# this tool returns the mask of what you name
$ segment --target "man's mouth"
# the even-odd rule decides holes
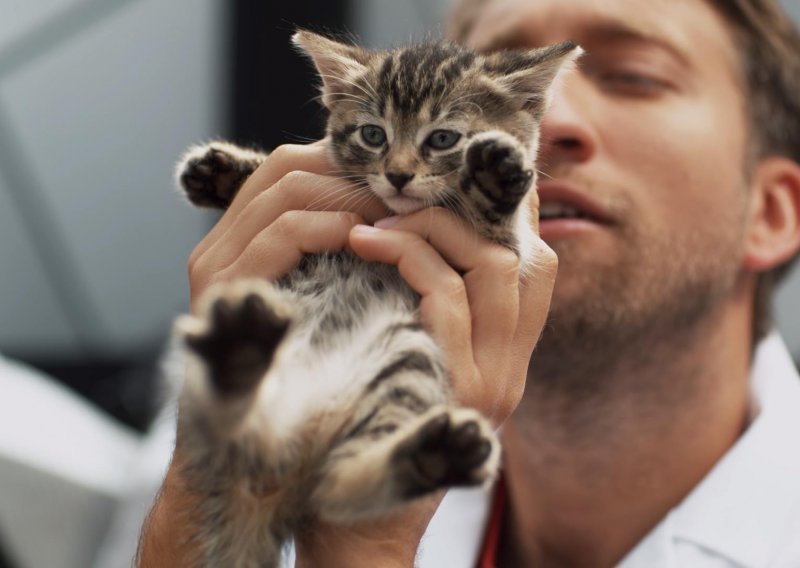
[[[556,180],[547,180],[539,183],[538,190],[540,200],[539,217],[542,237],[554,237],[568,236],[574,233],[595,229],[612,224],[612,219],[605,210],[593,197],[570,185]]]
[[[565,203],[555,202],[548,202],[546,203],[542,203],[539,210],[539,215],[540,221],[543,221],[557,219],[575,219],[590,218],[585,213],[578,209]]]

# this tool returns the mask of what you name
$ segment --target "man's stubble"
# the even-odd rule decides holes
[[[628,374],[638,368],[647,376],[653,365],[663,364],[696,341],[735,286],[740,272],[743,242],[744,205],[736,202],[728,212],[708,215],[713,222],[688,230],[660,233],[638,223],[630,210],[628,221],[609,229],[615,232],[619,250],[618,260],[612,264],[590,262],[582,266],[586,259],[577,240],[550,243],[559,258],[559,278],[571,279],[572,289],[581,291],[565,298],[556,291],[545,328],[531,360],[528,389],[533,392],[545,390],[571,398],[594,398],[614,388],[614,376],[624,371]],[[643,384],[638,387],[645,389],[664,386]]]

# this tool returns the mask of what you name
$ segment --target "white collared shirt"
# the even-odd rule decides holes
[[[758,344],[751,377],[751,386],[754,404],[754,416],[746,432],[688,496],[677,506],[618,564],[618,568],[800,568],[800,379],[785,345],[776,332]],[[418,562],[419,568],[472,568],[476,567],[490,506],[491,492],[479,490],[454,490],[449,492],[431,523],[421,544]]]

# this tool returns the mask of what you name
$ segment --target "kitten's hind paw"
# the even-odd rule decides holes
[[[488,422],[476,411],[468,409],[447,409],[426,419],[415,432],[395,449],[393,461],[399,472],[407,497],[419,496],[441,488],[456,486],[480,485],[494,477],[499,463],[500,445]]]
[[[526,162],[524,147],[513,136],[500,132],[488,132],[476,136],[471,142],[466,151],[466,165],[467,171],[479,189],[493,203],[496,214],[507,215],[513,213],[522,198],[530,188],[533,177],[533,171]]]
[[[224,209],[228,207],[241,186],[264,159],[264,155],[224,142],[213,142],[206,145],[192,146],[182,158],[177,168],[177,180],[191,202],[197,206]]]
[[[181,325],[186,346],[206,364],[210,381],[219,396],[234,396],[246,394],[254,388],[270,367],[277,349],[290,327],[291,319],[289,311],[284,301],[270,284],[262,281],[240,281],[230,285],[224,285],[211,290],[201,311],[201,318],[191,317]]]

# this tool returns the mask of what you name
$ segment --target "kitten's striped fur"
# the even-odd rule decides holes
[[[189,367],[180,407],[180,433],[186,476],[201,502],[195,519],[199,556],[207,566],[275,566],[281,544],[313,517],[342,522],[379,516],[414,498],[450,486],[484,484],[496,474],[501,450],[489,423],[476,412],[455,405],[439,348],[419,323],[418,298],[392,267],[367,263],[343,252],[309,256],[277,284],[247,280],[211,289],[196,316],[184,316],[176,325],[187,347]],[[374,191],[393,211],[404,214],[430,205],[447,208],[470,221],[481,234],[518,252],[523,269],[530,260],[529,190],[535,180],[533,161],[538,144],[539,125],[556,72],[581,52],[570,42],[543,49],[481,55],[444,43],[413,46],[388,52],[371,52],[301,30],[294,40],[314,61],[323,80],[322,101],[330,112],[327,128],[334,163],[366,191]],[[189,151],[179,168],[179,180],[194,204],[226,208],[244,180],[266,156],[218,141]]]

